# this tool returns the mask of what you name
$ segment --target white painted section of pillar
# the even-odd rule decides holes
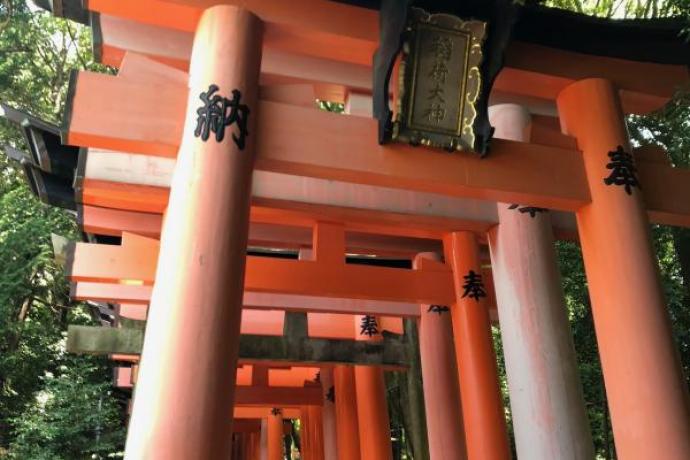
[[[260,454],[259,456],[260,460],[268,460],[268,421],[265,417],[261,419],[260,445]]]
[[[333,371],[331,367],[322,367],[320,371],[320,378],[323,390],[324,400],[322,411],[324,451],[324,460],[337,460],[337,433],[336,422],[335,401],[331,401],[327,399],[329,390],[334,386]]]
[[[549,213],[539,213],[534,217],[508,208],[508,204],[498,203],[499,225],[489,231],[489,241],[500,324],[508,381],[518,457],[525,460],[560,460],[591,459],[595,456],[577,367],[573,342],[556,257]],[[498,138],[528,141],[530,118],[525,108],[511,104],[491,107],[490,114]]]

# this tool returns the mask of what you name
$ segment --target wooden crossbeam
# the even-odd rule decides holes
[[[245,278],[245,291],[267,293],[400,302],[449,305],[454,302],[454,292],[450,270],[409,270],[381,267],[344,264],[344,257],[341,263],[287,260],[248,255]],[[67,268],[67,276],[73,281],[102,281],[118,283],[125,279],[147,285],[152,284],[155,278],[159,242],[152,239],[125,234],[121,246],[75,243],[73,252],[68,258],[71,262]]]
[[[364,301],[345,298],[330,298],[314,296],[244,292],[244,309],[265,310],[274,310],[278,309],[287,311],[300,312],[328,313],[362,315],[387,316],[416,317],[420,315],[419,305],[415,303],[395,302],[368,300]],[[152,286],[136,286],[121,284],[90,282],[78,282],[72,284],[70,297],[75,300],[86,300],[119,303],[139,304],[143,307],[150,302]]]
[[[661,107],[672,95],[674,90],[688,81],[688,70],[683,66],[663,65],[575,53],[526,43],[513,42],[506,52],[506,67],[497,80],[494,88],[523,96],[553,99],[564,88],[576,80],[589,77],[598,77],[610,79],[620,88],[624,107],[627,113],[644,113]],[[378,43],[378,21],[377,12],[318,0],[305,1],[286,9],[282,0],[262,0],[251,4],[251,9],[266,21],[265,50],[275,50],[370,67],[372,54]],[[112,65],[128,50],[138,51],[180,68],[186,68],[191,48],[192,33],[204,7],[194,0],[179,1],[143,0],[144,3],[119,0],[98,0],[89,2],[89,9],[101,12],[101,36],[95,41],[104,43],[102,53],[104,60]],[[310,22],[313,17],[330,18],[324,23]],[[226,3],[238,3],[238,0],[226,0]],[[640,78],[643,74],[654,78]],[[175,43],[164,47],[162,43]],[[162,13],[152,15],[152,10]]]
[[[241,363],[275,363],[307,365],[312,364],[326,364],[369,365],[380,366],[391,369],[403,369],[407,367],[408,361],[405,343],[400,336],[386,332],[383,341],[375,342],[309,338],[305,337],[241,335],[239,357]],[[143,329],[130,329],[71,325],[68,329],[67,349],[70,353],[93,354],[111,354],[140,355],[143,344],[144,334]]]
[[[259,419],[268,417],[275,406],[263,406],[259,407],[255,406],[235,406],[233,416],[234,420],[243,419]],[[288,407],[283,409],[282,412],[283,419],[296,419],[300,418],[301,408]]]
[[[248,386],[236,386],[235,391],[235,404],[243,406],[264,406],[271,405],[275,407],[298,407],[307,405],[322,406],[324,398],[322,389],[319,384],[318,386],[305,386],[301,388],[290,387]]]
[[[376,141],[376,121],[362,117],[336,115],[313,109],[264,101],[259,104],[257,128],[257,169],[264,171],[459,197],[525,204],[563,211],[575,211],[590,201],[581,155],[577,150],[495,139],[492,143],[492,153],[489,159],[480,159],[473,155],[447,153],[403,145],[379,146]],[[179,143],[185,93],[178,84],[160,85],[98,74],[81,73],[72,102],[72,118],[66,135],[69,142],[80,145],[174,157]],[[663,165],[650,166],[640,163],[640,178],[651,217],[657,222],[690,225],[690,216],[685,202],[668,200],[668,196],[685,196],[690,194],[690,172]],[[107,183],[96,189],[103,190],[100,197],[89,197],[89,204],[101,205],[97,199],[119,199],[121,188],[102,189]],[[149,211],[143,208],[157,193],[166,196],[166,189],[147,186],[148,194],[139,196],[143,203],[136,210]],[[169,109],[161,114],[155,102],[156,94],[178,100],[169,104]],[[100,107],[109,107],[106,116]],[[158,212],[166,199],[161,197]],[[84,189],[88,189],[90,179],[86,179]]]

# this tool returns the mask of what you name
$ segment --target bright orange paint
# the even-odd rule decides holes
[[[369,366],[354,366],[354,372],[357,401],[357,411],[359,422],[359,435],[361,460],[392,460],[391,434],[387,403],[387,398],[383,370],[377,367]],[[383,329],[381,318],[376,318],[379,332],[371,337],[361,333],[361,327],[363,316],[354,316],[354,322],[355,336],[358,341],[379,341],[383,340],[381,333]]]
[[[430,310],[430,305],[420,305],[419,332],[419,344],[429,450],[430,460],[457,460],[466,459],[465,437],[457,366],[454,347],[452,324],[449,312],[439,313]],[[440,256],[434,252],[417,255],[414,262],[415,269],[424,261],[440,261]]]
[[[208,90],[210,84],[217,84],[225,96],[236,87],[242,91],[242,103],[256,107],[261,46],[261,22],[247,11],[231,7],[219,6],[208,9],[203,15],[196,34],[190,76],[189,100],[184,134],[161,237],[161,247],[142,353],[142,362],[128,435],[125,455],[127,459],[158,458],[186,460],[190,458],[229,458],[231,451],[232,419],[229,415],[234,405],[234,389],[239,339],[244,267],[248,229],[251,179],[255,136],[250,135],[246,149],[240,150],[228,132],[223,143],[210,139],[207,143],[194,136],[199,94]],[[249,117],[248,133],[255,133],[256,119]]]
[[[468,460],[508,460],[510,455],[503,404],[498,381],[496,356],[494,351],[488,307],[484,297],[475,298],[463,297],[465,277],[471,270],[481,274],[481,265],[476,237],[471,233],[457,232],[447,235],[444,239],[444,249],[446,261],[452,266],[457,301],[451,307],[451,313],[461,393],[461,398],[468,456]]]
[[[605,185],[604,180],[612,170],[606,168],[610,160],[607,154],[621,145],[628,152],[630,147],[623,115],[615,88],[610,82],[602,79],[586,79],[571,85],[559,95],[558,104],[564,131],[575,137],[582,152],[593,202],[577,212],[577,220],[592,306],[594,321],[618,456],[627,460],[659,458],[674,460],[687,459],[690,452],[690,411],[684,379],[680,370],[655,256],[650,237],[648,220],[642,203],[647,189],[634,188],[629,196],[623,187]]]
[[[268,426],[268,455],[267,460],[284,460],[284,447],[283,438],[284,434],[283,425],[283,418],[280,407],[278,410],[272,410],[267,418]]]
[[[362,458],[360,454],[360,437],[359,432],[357,396],[355,386],[354,367],[339,365],[333,367],[333,377],[334,383],[337,441],[337,456],[338,460],[359,460]]]

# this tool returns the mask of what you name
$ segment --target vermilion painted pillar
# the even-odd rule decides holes
[[[336,365],[333,369],[334,388],[337,438],[337,456],[338,460],[360,460],[359,418],[357,412],[357,399],[355,385],[354,368],[350,366]]]
[[[568,459],[594,459],[594,450],[577,365],[575,351],[554,246],[554,241],[549,212],[533,208],[527,212],[521,212],[522,207],[510,209],[511,204],[497,203],[499,224],[490,230],[489,237],[493,277],[496,294],[515,436],[518,457],[537,460]],[[531,116],[523,107],[513,104],[503,104],[489,108],[491,120],[497,138],[528,142]]]
[[[284,434],[283,427],[283,420],[282,411],[274,409],[268,416],[267,421],[267,460],[284,460],[284,447],[283,438]]]
[[[268,418],[261,418],[261,427],[259,449],[259,460],[269,460],[268,451]]]
[[[300,409],[300,430],[299,434],[300,438],[300,460],[311,460],[312,456],[312,433],[309,421],[309,415],[308,406],[302,406]]]
[[[162,230],[160,253],[141,358],[142,366],[137,387],[126,447],[126,459],[152,459],[229,458],[231,451],[233,402],[239,337],[252,172],[254,160],[258,82],[262,43],[262,24],[252,13],[232,6],[216,6],[205,10],[198,23],[190,65],[189,96],[184,131],[171,188],[168,210]],[[212,110],[221,111],[222,102],[211,103],[206,113],[200,96],[213,89],[216,84],[219,90],[208,98],[221,95],[238,108],[234,116],[230,108],[225,107],[226,121],[234,121],[228,126],[217,126]],[[204,140],[204,128],[195,135],[196,127],[209,128],[209,123],[217,128]],[[249,134],[242,143],[241,125],[245,122]],[[218,139],[224,127],[224,138]]]
[[[302,445],[306,447],[303,453],[304,460],[324,460],[323,429],[323,422],[322,407],[312,405],[303,407],[302,428],[303,438],[302,436],[303,444]],[[304,440],[308,441],[306,444]]]
[[[494,350],[489,313],[485,295],[481,297],[476,275],[481,274],[481,267],[478,244],[475,235],[470,232],[455,232],[444,236],[444,249],[446,262],[452,267],[457,302],[450,307],[454,335],[455,349],[460,381],[462,407],[468,458],[472,460],[509,460],[510,455],[503,404],[498,380],[496,356]],[[465,294],[469,282],[471,289]]]
[[[449,306],[435,305],[421,305],[421,314],[419,322],[419,341],[429,452],[430,460],[460,460],[466,458],[466,450],[458,376]],[[422,253],[415,258],[414,267],[418,269],[425,259],[440,261],[440,255],[433,253]]]
[[[644,190],[634,186],[607,184],[607,179],[624,172],[614,162],[608,152],[630,153],[630,145],[617,90],[608,80],[588,79],[574,83],[560,93],[557,102],[564,132],[576,138],[582,154],[592,202],[577,211],[577,223],[588,282],[594,320],[618,457],[627,460],[655,458],[673,460],[687,459],[690,455],[690,411],[687,404],[686,389],[678,361],[649,230],[649,223],[643,201]]]
[[[260,450],[260,433],[254,432],[249,434],[248,447],[247,458],[250,460],[259,460]]]
[[[322,409],[323,419],[323,428],[324,456],[325,460],[337,460],[337,439],[335,399],[335,390],[333,373],[333,369],[329,367],[322,367],[320,373],[320,378],[323,391],[324,404]]]
[[[357,410],[359,421],[360,454],[362,460],[392,460],[392,446],[385,383],[383,370],[374,366],[354,366],[357,400]],[[359,340],[377,341],[382,340],[380,321],[372,316],[367,318],[376,322],[378,332],[372,335],[362,332],[362,327],[365,316],[355,316],[355,337]]]

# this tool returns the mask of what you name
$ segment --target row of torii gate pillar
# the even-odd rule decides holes
[[[59,129],[5,106],[4,113],[24,128],[30,153],[7,152],[23,162],[31,187],[46,203],[74,209],[87,240],[57,249],[65,258],[74,299],[91,302],[116,320],[107,327],[70,327],[68,347],[73,352],[108,354],[119,363],[118,384],[134,388],[125,455],[127,459],[284,459],[286,420],[300,419],[301,459],[382,460],[394,458],[385,381],[386,371],[408,372],[412,390],[421,389],[413,438],[419,458],[487,460],[511,458],[491,327],[500,327],[518,458],[531,460],[595,458],[554,246],[555,239],[579,240],[582,250],[618,458],[682,460],[690,456],[690,411],[650,237],[650,223],[690,226],[690,171],[673,168],[657,148],[632,149],[625,125],[625,113],[645,113],[661,106],[688,77],[688,64],[616,47],[615,34],[627,34],[623,23],[616,26],[610,52],[596,55],[594,41],[541,43],[518,25],[492,90],[488,115],[495,132],[486,156],[381,140],[372,112],[371,55],[379,43],[377,2],[292,1],[90,0],[85,10],[79,2],[55,1],[46,5],[51,11],[92,25],[98,59],[118,69],[117,75],[78,72],[72,77],[63,127]],[[548,27],[579,25],[607,30],[613,23],[527,5],[521,18]],[[457,62],[449,50],[466,38],[426,36],[435,48],[433,79],[444,84]],[[422,116],[431,128],[455,110],[436,101]],[[314,107],[315,98],[345,102],[346,114],[328,113]],[[461,113],[460,143],[470,125]],[[422,6],[436,12],[442,2],[427,1]],[[670,39],[674,50],[689,48]],[[473,73],[465,71],[467,89]]]

